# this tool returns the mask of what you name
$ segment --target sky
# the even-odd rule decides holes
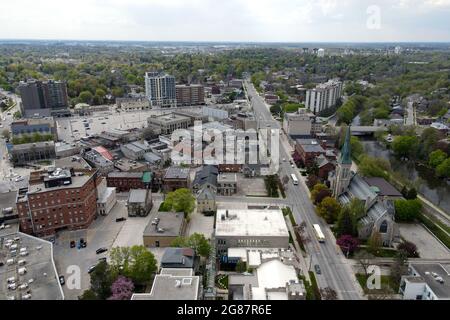
[[[154,41],[227,41],[250,42],[427,42],[450,41],[450,0],[76,0],[16,0],[12,1],[0,0],[0,39],[129,40]]]

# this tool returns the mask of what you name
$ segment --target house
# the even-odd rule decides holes
[[[150,248],[170,247],[175,239],[184,235],[185,229],[185,218],[184,213],[164,212],[160,212],[156,218],[148,224],[144,231],[143,236],[143,241],[145,246]]]
[[[395,220],[395,209],[393,201],[387,196],[383,196],[382,193],[391,194],[395,194],[385,183],[378,180],[366,180],[358,174],[351,171],[352,164],[351,153],[351,146],[350,142],[351,132],[350,126],[347,130],[346,138],[336,170],[330,176],[331,189],[335,197],[342,205],[346,205],[355,199],[364,203],[365,212],[358,220],[358,236],[362,239],[369,239],[375,231],[381,235],[383,246],[390,247],[398,239],[399,233]]]
[[[237,193],[237,174],[233,173],[223,173],[218,176],[217,181],[217,193],[223,196],[231,196]]]
[[[321,180],[327,181],[330,173],[334,171],[336,167],[334,163],[327,159],[328,158],[323,155],[321,155],[316,159],[316,163],[318,167],[319,171],[318,175]]]
[[[402,277],[401,280],[399,292],[402,296],[404,300],[450,300],[450,264],[431,263],[421,264],[409,263],[408,275]]]
[[[219,173],[217,166],[207,165],[205,166],[204,166],[196,173],[195,178],[192,184],[193,190],[196,194],[201,189],[205,188],[209,188],[210,189],[215,193],[217,192],[217,181]]]
[[[163,179],[163,188],[165,192],[169,192],[174,191],[181,188],[189,188],[189,184],[190,172],[189,168],[175,167],[170,167],[166,172]]]
[[[178,300],[202,300],[203,294],[202,277],[194,275],[194,271],[191,269],[166,269],[164,268],[155,278],[153,282],[152,288],[150,293],[138,294],[133,294],[131,300],[165,300],[169,301]]]
[[[198,263],[197,258],[194,250],[190,248],[166,248],[160,262],[161,268],[168,269],[194,269],[195,272]]]
[[[107,187],[107,183],[106,178],[101,177],[101,181],[97,186],[97,193],[98,197],[97,204],[97,213],[100,215],[108,215],[117,202],[116,195],[116,188],[111,187]]]
[[[216,197],[216,193],[210,188],[205,187],[201,189],[200,190],[196,198],[197,204],[197,212],[206,213],[212,213],[216,211],[217,210]]]
[[[152,208],[153,204],[151,191],[148,189],[132,189],[129,195],[127,205],[128,203],[128,213],[129,217],[144,217],[148,216]]]

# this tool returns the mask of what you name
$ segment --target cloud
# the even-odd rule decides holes
[[[16,0],[14,1],[0,1],[0,11],[2,15],[0,22],[0,38],[80,39],[125,40],[169,40],[218,41],[417,41],[450,41],[450,22],[447,17],[450,10],[450,0],[254,0],[120,0],[82,0],[74,1],[52,0]],[[382,27],[378,30],[370,30],[366,28],[368,18],[367,9],[371,5],[377,5],[380,9]]]

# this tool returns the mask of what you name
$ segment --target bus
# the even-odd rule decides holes
[[[320,243],[324,243],[325,241],[325,237],[319,225],[317,224],[315,224],[313,225],[315,233],[317,238]]]
[[[299,183],[299,182],[295,174],[292,174],[291,177],[293,181],[293,183],[296,187]]]

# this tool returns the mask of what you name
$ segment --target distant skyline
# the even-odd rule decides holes
[[[0,22],[0,39],[11,39],[128,41],[243,42],[433,42],[450,42],[450,0],[268,0],[229,0],[225,1],[209,0],[82,0],[75,1],[47,0],[16,0],[0,2],[0,11],[2,15]]]

